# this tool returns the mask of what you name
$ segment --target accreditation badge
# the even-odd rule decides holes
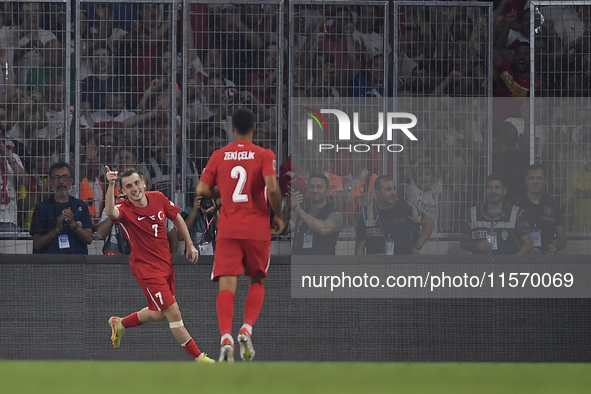
[[[385,254],[388,255],[393,255],[394,253],[394,240],[390,239],[388,240],[386,240],[385,249]]]
[[[497,238],[496,234],[492,234],[487,236],[487,242],[491,243],[492,244],[492,248],[493,250],[497,250],[498,248]]]
[[[535,231],[531,231],[531,236],[535,247],[540,247],[542,246],[541,239],[541,231],[539,230],[533,230]]]
[[[199,245],[199,249],[200,255],[213,255],[214,253],[213,247],[211,243],[204,243]]]
[[[69,238],[67,234],[61,234],[60,236],[59,234],[58,241],[59,249],[63,249],[70,248]]]
[[[312,248],[313,244],[313,234],[305,234],[304,237],[303,244],[303,248],[306,249]]]

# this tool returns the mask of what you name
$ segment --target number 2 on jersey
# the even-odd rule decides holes
[[[235,189],[232,195],[233,202],[248,202],[249,198],[247,194],[243,194],[242,192],[244,188],[247,178],[247,173],[245,168],[241,166],[236,166],[232,168],[230,176],[234,179],[238,179]]]

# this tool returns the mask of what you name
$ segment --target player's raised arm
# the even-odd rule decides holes
[[[264,177],[264,179],[267,191],[267,197],[270,205],[275,214],[273,221],[276,228],[276,233],[281,234],[285,228],[285,224],[283,220],[283,214],[281,206],[281,198],[282,200],[281,191],[277,179],[277,175],[273,174]]]
[[[107,191],[105,197],[105,210],[107,214],[111,220],[117,220],[119,217],[119,209],[115,206],[115,202],[114,191],[115,185],[118,180],[118,171],[111,171],[109,167],[105,165],[106,169],[106,178],[108,182],[108,186]]]

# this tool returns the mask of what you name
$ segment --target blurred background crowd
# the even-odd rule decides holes
[[[591,231],[591,140],[588,102],[591,73],[591,1],[534,2],[519,0],[442,2],[434,1],[378,1],[372,2],[270,1],[234,4],[218,2],[98,3],[78,1],[66,2],[5,2],[0,4],[0,233],[5,237],[27,238],[35,205],[53,194],[48,181],[48,166],[57,161],[69,162],[74,168],[72,193],[87,203],[93,222],[98,225],[104,205],[104,165],[120,171],[133,165],[145,174],[152,190],[160,190],[181,207],[193,207],[195,187],[211,153],[233,140],[229,121],[235,107],[247,107],[255,113],[258,123],[253,142],[275,151],[284,192],[293,187],[305,194],[309,174],[325,174],[329,180],[330,197],[345,219],[340,237],[354,236],[354,223],[365,196],[371,194],[372,176],[391,175],[398,187],[398,198],[412,201],[436,222],[433,237],[458,237],[466,209],[484,199],[484,179],[492,171],[505,177],[510,200],[525,194],[524,178],[529,163],[541,162],[547,170],[547,192],[564,209],[568,235],[587,237]],[[315,99],[335,105],[352,101],[372,112],[390,97],[397,110],[416,114],[418,143],[400,135],[395,142],[406,148],[401,153],[334,151],[322,154],[309,147],[302,111],[289,111],[293,104]],[[336,144],[336,136],[326,132],[321,141]],[[375,126],[365,121],[366,134]]]

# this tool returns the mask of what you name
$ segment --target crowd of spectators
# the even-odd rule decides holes
[[[590,134],[585,97],[589,96],[591,65],[591,6],[543,6],[533,10],[528,0],[495,0],[492,9],[475,1],[459,7],[389,4],[389,8],[374,5],[296,4],[290,16],[290,5],[262,4],[183,3],[186,9],[159,3],[72,3],[72,14],[67,17],[65,3],[0,3],[0,115],[2,183],[0,187],[1,227],[5,232],[29,232],[35,206],[53,194],[47,171],[51,163],[66,162],[79,170],[72,174],[79,198],[87,204],[93,225],[100,223],[105,194],[104,165],[121,171],[132,165],[145,174],[153,190],[160,190],[182,207],[195,206],[194,187],[212,151],[231,141],[230,119],[234,109],[241,105],[254,111],[258,124],[255,142],[274,151],[283,164],[281,179],[306,196],[308,177],[313,174],[326,178],[328,197],[343,217],[339,227],[352,229],[360,212],[376,200],[376,179],[383,174],[394,178],[400,200],[405,199],[434,221],[434,234],[461,233],[467,208],[482,200],[489,170],[499,173],[508,189],[506,199],[514,201],[526,193],[523,181],[530,161],[542,162],[547,171],[547,190],[567,214],[566,231],[588,232],[591,218],[587,180]],[[291,99],[322,97],[334,104],[346,99],[396,97],[417,114],[420,145],[401,137],[397,142],[408,148],[396,158],[384,152],[351,155],[344,152],[321,158],[306,149],[297,114],[289,114]],[[533,111],[529,105],[531,95],[546,100]],[[489,131],[487,96],[495,96]],[[531,80],[530,48],[534,48],[535,78]],[[534,42],[530,43],[530,13],[534,13]],[[534,138],[530,137],[530,116],[534,116]],[[326,134],[323,142],[334,143],[336,136]]]

